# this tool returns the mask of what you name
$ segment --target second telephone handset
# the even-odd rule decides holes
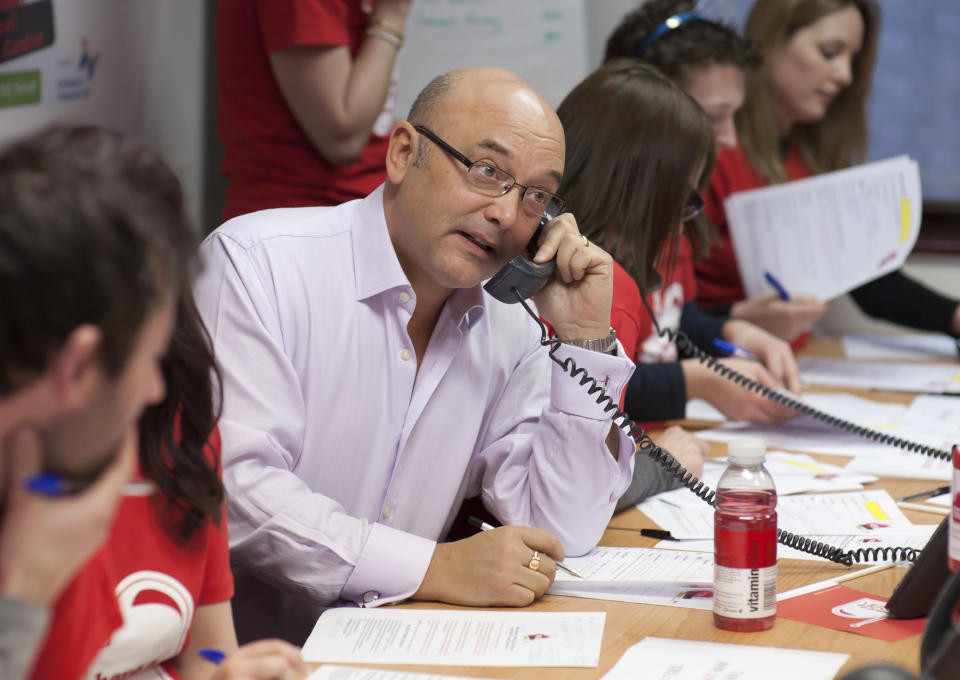
[[[513,258],[503,267],[484,285],[484,289],[499,301],[510,304],[518,302],[517,292],[524,300],[537,293],[549,280],[556,268],[555,258],[543,263],[534,263],[533,258],[539,247],[539,238],[545,225],[557,215],[546,212],[542,218],[533,236],[527,246],[527,253]]]

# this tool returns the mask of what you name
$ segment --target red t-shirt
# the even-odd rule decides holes
[[[56,604],[51,628],[39,653],[32,677],[36,680],[82,678],[89,680],[180,678],[171,661],[186,647],[197,606],[229,601],[233,594],[225,520],[220,528],[210,521],[195,530],[187,542],[180,542],[166,526],[171,514],[161,512],[155,497],[128,491],[121,501],[116,520],[106,545],[77,575]],[[220,436],[216,429],[207,445],[208,453],[220,464]]]
[[[360,0],[220,0],[217,25],[219,100],[218,128],[225,148],[221,172],[229,181],[224,219],[267,208],[337,204],[367,195],[384,181],[386,152],[395,96],[395,83],[391,84],[383,112],[376,122],[370,139],[357,162],[338,166],[323,158],[308,139],[287,105],[276,82],[269,61],[269,54],[293,46],[324,45],[346,45],[354,57],[364,39],[367,18]]]
[[[637,362],[656,363],[677,361],[678,357],[676,346],[668,337],[658,335],[643,304],[637,283],[619,263],[614,262],[614,290],[611,314],[611,322],[620,340],[631,359]],[[683,307],[687,302],[694,299],[697,293],[692,246],[686,237],[680,236],[676,250],[676,261],[672,267],[660,266],[658,272],[664,281],[659,289],[647,295],[647,299],[661,329],[678,330]]]
[[[709,257],[695,263],[698,302],[705,308],[728,305],[746,298],[742,283],[723,205],[724,199],[736,192],[767,186],[768,182],[755,171],[740,148],[725,149],[720,152],[705,199],[705,213],[717,227],[719,238],[711,247]],[[803,179],[811,174],[795,149],[791,148],[784,165],[788,180]]]

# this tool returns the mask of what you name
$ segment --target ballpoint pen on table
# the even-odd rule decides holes
[[[949,508],[937,506],[899,501],[896,503],[898,507],[913,510],[937,514],[947,515],[951,512]]]
[[[746,349],[726,341],[719,338],[714,338],[712,342],[715,347],[732,356],[752,360],[757,360],[757,357],[753,353]]]
[[[901,497],[894,499],[898,502],[909,501],[941,495],[950,491],[950,485],[945,485],[937,488]]]
[[[774,288],[781,299],[786,300],[790,300],[790,295],[781,283],[769,271],[765,271],[764,277],[769,284]]]
[[[472,515],[468,517],[468,523],[483,531],[493,530],[496,527]],[[578,578],[584,578],[582,574],[579,573],[559,561],[555,561],[555,565],[560,569]]]
[[[639,533],[643,536],[663,540],[675,541],[679,539],[673,537],[669,530],[642,528]]]

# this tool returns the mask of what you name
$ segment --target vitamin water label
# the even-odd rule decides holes
[[[749,568],[735,568],[715,565],[713,612],[726,617],[744,619],[769,617],[776,614],[776,566]]]

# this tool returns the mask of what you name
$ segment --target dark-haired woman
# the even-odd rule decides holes
[[[675,82],[696,101],[707,115],[717,148],[734,147],[733,115],[743,101],[744,71],[758,67],[762,60],[758,48],[728,27],[706,19],[694,11],[691,0],[651,0],[625,16],[607,41],[606,59],[629,58],[649,64]],[[660,419],[683,418],[687,399],[703,398],[732,419],[777,422],[795,415],[767,399],[734,384],[694,359],[679,357],[677,347],[671,339],[658,333],[652,320],[645,310],[636,310],[636,321],[642,345],[636,359],[640,362],[627,390],[626,404],[629,411]],[[698,308],[694,258],[705,254],[709,231],[701,219],[692,220],[687,230],[701,244],[695,253],[686,233],[677,238],[675,260],[671,270],[660,269],[666,283],[647,297],[659,328],[684,331],[699,347],[713,353],[713,339],[720,339],[745,348],[762,359],[764,366],[739,359],[728,359],[731,367],[769,386],[783,382],[792,390],[800,389],[796,366],[788,345],[749,322],[705,313]],[[823,306],[815,302],[818,318]]]
[[[721,152],[707,197],[707,212],[720,231],[720,241],[712,247],[709,259],[696,265],[700,301],[706,306],[729,306],[733,316],[752,320],[781,337],[792,340],[810,327],[794,313],[793,301],[780,300],[774,293],[746,300],[722,206],[725,198],[733,193],[839,169],[867,159],[866,100],[871,84],[879,27],[879,9],[874,0],[758,0],[751,11],[745,29],[746,36],[760,44],[765,57],[765,67],[748,75],[745,104],[735,117],[739,147]],[[955,300],[942,296],[896,271],[851,291],[852,298],[867,314],[911,327],[960,336],[960,306]]]
[[[161,366],[166,386],[166,398],[143,413],[140,423],[138,476],[125,491],[111,535],[103,549],[77,575],[56,604],[50,630],[33,668],[33,678],[97,678],[210,680],[287,678],[292,670],[305,671],[297,649],[280,640],[263,640],[238,648],[230,608],[233,591],[223,507],[224,492],[220,476],[220,442],[214,407],[214,362],[208,339],[188,290],[179,299],[176,328]],[[106,604],[91,596],[106,579],[117,599]],[[227,658],[217,667],[197,652],[203,647],[225,652]]]
[[[704,241],[705,224],[695,219],[685,222],[694,188],[704,184],[715,161],[713,135],[707,119],[696,103],[664,75],[632,59],[608,62],[569,92],[557,111],[564,126],[566,149],[564,179],[559,190],[565,195],[585,235],[612,254],[615,261],[612,323],[626,351],[638,360],[644,351],[639,318],[644,315],[641,291],[649,290],[658,268],[670,282],[681,234],[686,228],[695,244]],[[673,481],[645,455],[636,460],[633,483],[618,505],[625,508],[647,496],[674,486]],[[671,452],[689,471],[699,475],[706,450],[705,443],[679,428],[669,428],[656,443]],[[649,413],[630,411],[634,418],[650,419]]]

